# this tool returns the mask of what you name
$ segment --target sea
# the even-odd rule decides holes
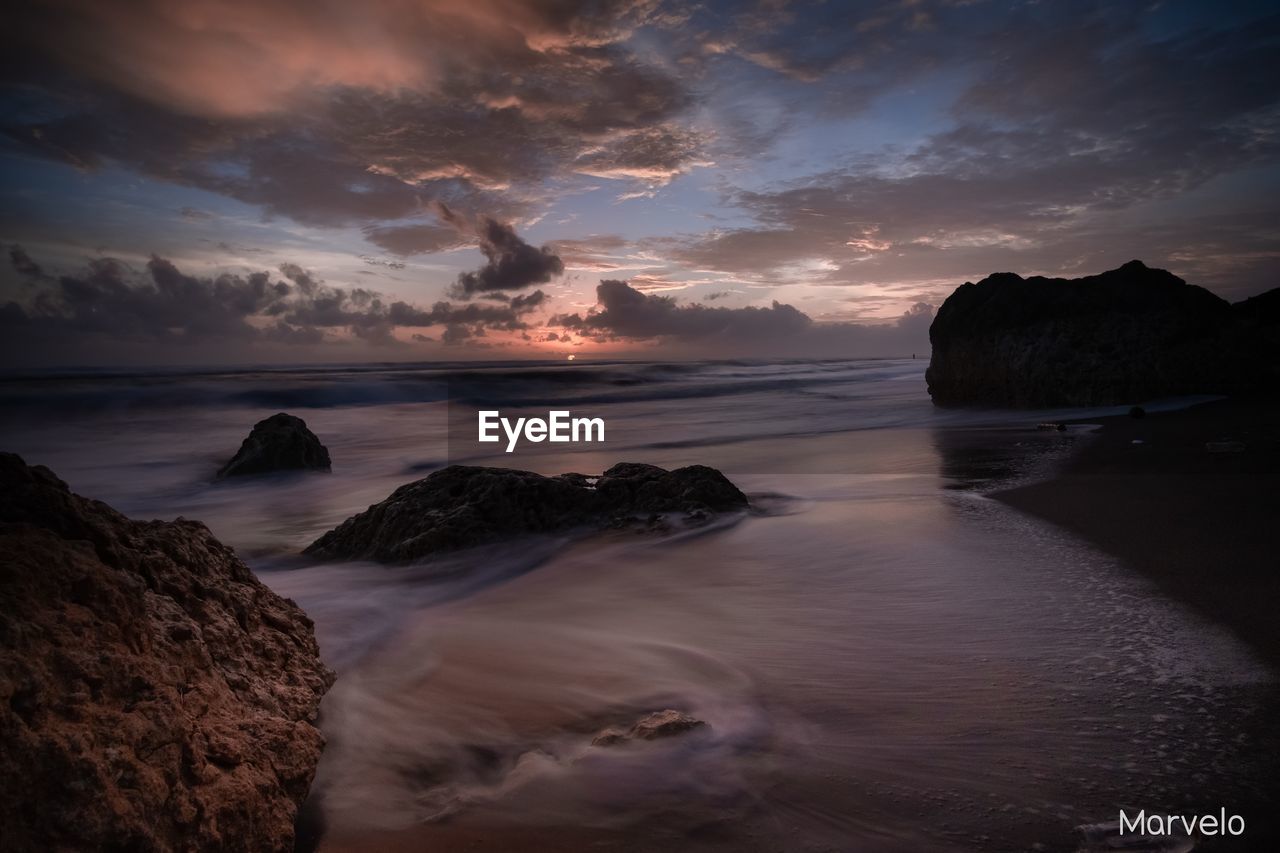
[[[1052,476],[1095,428],[1037,429],[1038,423],[1114,415],[1122,408],[1041,412],[936,409],[927,397],[924,359],[644,362],[580,359],[573,362],[492,362],[56,372],[0,377],[0,448],[51,468],[74,489],[136,518],[200,519],[268,584],[313,618],[323,657],[338,675],[318,722],[328,741],[306,810],[305,837],[322,850],[1006,851],[1090,849],[1080,829],[1116,820],[1119,808],[1198,815],[1245,797],[1258,777],[1258,730],[1275,717],[1276,676],[1227,632],[1158,593],[1149,581],[1086,542],[990,497],[1001,489]],[[753,508],[699,527],[526,537],[402,567],[303,558],[306,544],[402,485],[451,463],[597,474],[618,461],[718,467],[750,497]],[[331,452],[332,472],[214,480],[255,422],[282,410],[303,418]],[[476,447],[476,411],[518,416],[564,410],[605,421],[604,443]],[[591,744],[597,732],[669,708],[707,723],[688,735],[607,748]],[[1148,410],[1188,405],[1186,400],[1147,401]]]

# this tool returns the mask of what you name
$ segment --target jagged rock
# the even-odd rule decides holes
[[[324,743],[315,722],[319,700],[334,678],[320,661],[312,624],[297,606],[268,590],[234,554],[197,521],[132,521],[100,502],[76,496],[48,468],[26,465],[14,454],[0,454],[0,777],[0,824],[4,850],[243,850],[292,851],[295,817],[309,787]]]
[[[217,473],[218,478],[295,470],[331,471],[329,452],[301,418],[280,412],[257,423],[238,451]]]
[[[1259,343],[1274,327],[1261,328],[1275,318],[1270,298],[1234,310],[1226,301],[1163,270],[1151,269],[1136,260],[1114,270],[1080,279],[1023,278],[1013,273],[998,273],[957,288],[940,308],[929,331],[933,349],[926,377],[933,401],[940,405],[984,405],[1026,407],[1077,406],[1128,403],[1160,397],[1198,393],[1229,393],[1256,388],[1270,369],[1263,363],[1275,360],[1274,351],[1265,352]]]
[[[706,723],[680,711],[669,709],[647,715],[636,722],[629,728],[611,727],[601,732],[592,741],[592,746],[610,746],[637,740],[652,740],[675,736],[707,725]]]
[[[616,519],[638,513],[684,512],[701,521],[706,513],[746,508],[747,498],[720,472],[705,466],[691,466],[670,471],[636,463],[619,463],[596,479],[577,473],[551,477],[510,469],[452,465],[394,491],[389,497],[315,540],[304,552],[324,558],[371,559],[390,563],[417,560],[436,552],[473,546],[529,533],[552,532],[582,526],[604,527]]]

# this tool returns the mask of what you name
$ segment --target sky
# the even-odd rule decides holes
[[[7,366],[527,358],[925,355],[931,315],[957,285],[1000,271],[1068,277],[1098,273],[1137,258],[1236,301],[1280,283],[1280,13],[1270,2],[908,0],[708,2],[525,0],[35,0],[7,12],[0,54],[0,348]]]

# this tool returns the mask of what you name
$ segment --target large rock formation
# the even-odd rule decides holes
[[[296,470],[331,471],[331,461],[327,450],[302,419],[285,413],[279,413],[256,423],[238,451],[217,473],[217,478]]]
[[[134,851],[293,850],[295,817],[310,785],[324,741],[314,724],[320,699],[334,677],[320,662],[311,622],[294,604],[268,590],[234,554],[197,521],[132,521],[102,503],[77,496],[46,467],[28,467],[17,455],[0,454],[0,833],[5,851],[126,850]]]
[[[1262,351],[1259,327],[1274,322],[1269,299],[1235,311],[1228,302],[1165,271],[1133,261],[1117,269],[1080,279],[1027,278],[1004,272],[958,287],[942,305],[930,329],[932,357],[926,376],[933,401],[941,405],[967,404],[1022,407],[1077,406],[1130,403],[1159,397],[1199,393],[1228,393],[1255,388],[1265,380],[1268,362],[1275,354]]]
[[[525,533],[551,532],[586,525],[598,526],[634,513],[682,512],[699,517],[706,513],[746,508],[748,499],[720,472],[705,466],[690,466],[670,471],[650,465],[620,462],[598,478],[573,473],[550,478],[527,471],[453,465],[399,488],[387,498],[322,536],[306,549],[306,553],[325,558],[372,559],[384,562],[408,562],[433,553],[507,539]]]

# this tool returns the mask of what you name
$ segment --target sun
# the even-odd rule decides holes
[[[573,361],[577,358],[575,354],[570,354],[566,357],[568,361]]]

